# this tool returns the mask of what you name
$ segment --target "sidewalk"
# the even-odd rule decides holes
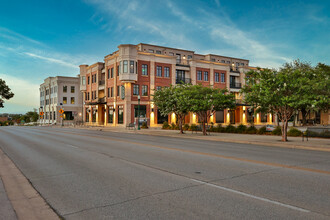
[[[83,129],[98,130],[116,132],[120,132],[149,135],[162,136],[174,137],[195,139],[228,142],[235,143],[250,144],[266,146],[283,147],[287,148],[304,149],[311,150],[326,151],[330,152],[330,139],[320,138],[309,138],[308,141],[302,141],[302,137],[288,137],[288,142],[281,142],[281,136],[266,135],[246,134],[225,133],[221,133],[211,132],[211,135],[204,136],[201,132],[193,133],[193,135],[191,131],[185,131],[185,134],[179,134],[179,130],[163,130],[159,128],[153,128],[137,130],[128,130],[124,128],[120,127],[80,127]]]
[[[16,220],[17,218],[17,217],[9,199],[8,199],[2,180],[0,176],[0,214],[1,212],[0,220]]]

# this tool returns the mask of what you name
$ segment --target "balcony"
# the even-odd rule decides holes
[[[231,68],[230,71],[230,72],[235,73],[239,73],[241,72],[237,69],[235,70]]]
[[[230,88],[235,89],[241,89],[241,83],[230,83]]]
[[[189,60],[185,59],[176,59],[176,66],[190,67]]]
[[[189,78],[181,79],[183,78],[177,78],[176,80],[176,84],[191,84],[191,79]]]
[[[105,85],[105,80],[100,80],[99,82],[99,86],[104,85]]]
[[[137,74],[133,73],[121,73],[119,76],[119,80],[125,82],[132,82],[130,83],[134,82],[133,83],[137,81]]]
[[[102,97],[104,98],[98,98],[97,100],[93,100],[87,101],[84,103],[87,105],[91,105],[106,104],[107,102],[106,97]]]

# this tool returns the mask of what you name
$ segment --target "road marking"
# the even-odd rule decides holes
[[[205,185],[216,188],[233,193],[241,195],[247,197],[262,201],[285,207],[291,209],[298,211],[304,212],[307,213],[312,211],[305,209],[290,205],[282,203],[276,201],[261,197],[246,193],[228,188],[217,185],[210,183],[202,181],[195,179],[189,179],[193,181],[204,185]]]
[[[67,144],[67,146],[78,149],[79,147],[74,146],[69,144]]]
[[[302,167],[297,166],[293,165],[288,165],[276,163],[261,161],[251,159],[228,156],[219,154],[200,152],[201,151],[188,150],[177,148],[171,147],[167,147],[156,145],[150,144],[131,141],[118,139],[105,136],[107,137],[97,135],[81,134],[73,132],[69,132],[57,131],[55,132],[66,134],[71,134],[79,136],[87,137],[87,136],[106,140],[110,140],[118,142],[133,144],[145,147],[149,146],[150,147],[162,149],[175,151],[189,153],[199,155],[215,157],[232,160],[257,164],[283,168],[297,170],[307,171],[309,172],[325,174],[330,175],[330,171],[321,170]]]

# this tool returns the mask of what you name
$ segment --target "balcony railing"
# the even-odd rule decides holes
[[[231,72],[235,73],[239,73],[241,72],[237,69],[235,70],[231,68],[230,71]]]
[[[106,98],[107,97],[102,97],[104,98],[98,98],[97,103],[98,104],[106,104],[107,103]]]
[[[241,87],[241,83],[230,83],[230,88],[236,89],[240,89]]]
[[[100,80],[99,83],[99,85],[105,85],[105,80]]]
[[[191,84],[191,79],[189,78],[181,79],[183,78],[177,78],[176,80],[176,84]]]
[[[189,60],[185,59],[176,59],[176,65],[179,66],[190,67]]]

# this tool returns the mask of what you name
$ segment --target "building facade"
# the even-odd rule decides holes
[[[83,94],[84,103],[83,106],[83,121],[92,125],[119,126],[124,126],[137,121],[138,96],[140,99],[140,117],[147,122],[149,126],[160,126],[165,121],[171,123],[176,121],[175,115],[170,115],[165,117],[161,116],[152,101],[152,96],[155,90],[172,85],[183,83],[199,84],[216,88],[226,89],[235,94],[237,105],[235,110],[230,110],[218,111],[215,115],[211,116],[210,121],[217,124],[246,124],[253,120],[255,124],[273,123],[274,119],[271,114],[258,114],[255,118],[249,110],[249,106],[244,105],[240,92],[241,86],[244,85],[245,72],[254,68],[249,66],[249,60],[242,59],[210,54],[204,55],[198,54],[193,51],[179,49],[146,44],[141,44],[135,45],[127,44],[118,46],[118,50],[104,57],[104,62],[99,62],[92,65],[80,65],[80,88]],[[185,123],[198,123],[198,117],[192,113],[185,118]]]
[[[40,93],[40,105],[39,112],[44,112],[44,116],[38,120],[42,124],[59,124],[63,122],[65,123],[70,122],[68,123],[82,122],[82,105],[83,101],[82,98],[82,94],[80,91],[80,82],[79,77],[69,77],[57,76],[55,77],[49,77],[44,80],[44,83],[41,84],[39,89]],[[63,118],[60,117],[59,109],[64,109]]]

